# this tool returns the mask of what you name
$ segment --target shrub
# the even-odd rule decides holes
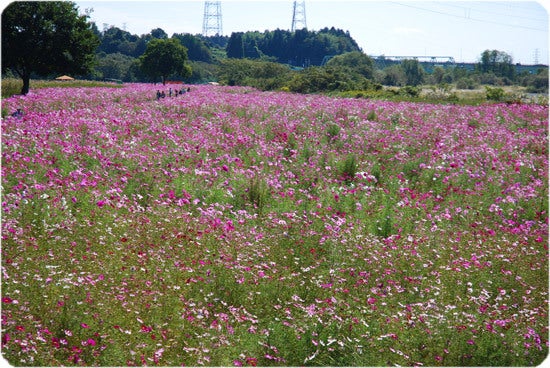
[[[477,83],[471,78],[466,78],[460,78],[456,83],[456,88],[459,89],[475,89],[477,85]]]
[[[409,85],[406,85],[399,90],[399,94],[412,97],[418,97],[420,94],[420,88],[418,87],[413,86]]]
[[[498,101],[502,100],[505,94],[505,91],[501,88],[497,87],[493,88],[488,86],[485,86],[486,92],[486,96],[488,100]]]

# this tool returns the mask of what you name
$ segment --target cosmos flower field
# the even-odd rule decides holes
[[[6,116],[2,121],[2,355],[11,365],[192,366],[489,366],[540,365],[548,353],[548,106],[492,104],[468,106],[389,102],[260,91],[244,87],[192,86],[189,94],[155,100],[155,85],[129,84],[119,88],[49,88],[3,100],[3,108],[11,112],[21,107],[24,117]]]

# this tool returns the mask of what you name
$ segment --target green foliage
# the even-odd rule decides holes
[[[505,52],[496,50],[485,50],[481,55],[480,63],[475,68],[482,73],[494,73],[498,77],[506,77],[512,80],[515,78],[515,68],[512,62],[513,60],[511,56]]]
[[[111,27],[100,34],[101,42],[97,50],[98,53],[113,54],[122,54],[129,57],[139,57],[146,50],[147,39],[143,37],[139,37],[116,27]]]
[[[226,48],[228,58],[243,58],[264,59],[269,56],[279,63],[288,63],[297,66],[321,65],[325,56],[336,55],[360,50],[357,44],[347,32],[333,28],[325,28],[318,31],[310,31],[304,29],[293,32],[278,29],[274,31],[256,32],[234,32],[229,39]]]
[[[192,74],[188,79],[189,83],[203,83],[215,81],[217,80],[218,70],[219,70],[219,66],[215,64],[202,62],[198,61],[190,61],[189,64],[192,70]]]
[[[340,175],[343,181],[348,185],[352,183],[355,179],[356,174],[357,170],[357,164],[355,155],[351,154],[349,154],[341,165],[340,170]]]
[[[459,89],[474,89],[476,88],[478,84],[477,83],[473,78],[467,77],[463,77],[456,82],[456,88]]]
[[[362,77],[354,77],[343,67],[335,67],[327,66],[325,67],[309,67],[293,75],[292,79],[288,83],[289,90],[294,92],[303,93],[311,93],[331,91],[337,91],[360,90],[372,84]]]
[[[332,124],[329,124],[326,130],[326,134],[328,138],[329,143],[335,140],[340,132],[340,126],[334,123],[330,123]]]
[[[100,54],[97,61],[96,71],[98,72],[98,77],[102,79],[114,79],[123,80],[128,82],[132,81],[131,72],[132,65],[135,59],[129,56],[119,53],[115,53],[111,54]]]
[[[1,93],[1,97],[4,98],[17,94],[21,91],[23,85],[22,81],[15,78],[2,78]]]
[[[192,61],[199,61],[207,63],[211,63],[213,60],[212,53],[206,44],[204,40],[196,36],[187,33],[185,34],[175,34],[171,37],[178,39],[181,43],[187,50],[188,58]]]
[[[420,89],[411,85],[407,85],[403,87],[399,90],[399,92],[400,94],[409,96],[414,97],[418,97],[420,93]]]
[[[422,83],[424,79],[424,75],[425,73],[422,67],[416,59],[408,59],[403,61],[401,64],[401,68],[403,69],[405,75],[406,81],[406,86],[416,86]]]
[[[184,63],[187,59],[187,51],[176,38],[170,39],[154,39],[147,44],[147,48],[144,54],[140,57],[141,67],[144,73],[154,80],[159,77],[162,79],[163,85],[168,77],[175,74],[179,77],[185,78],[191,75],[191,68]]]
[[[13,2],[6,7],[2,14],[2,72],[12,68],[23,81],[22,94],[26,94],[29,90],[31,74],[46,75],[53,73],[84,75],[91,70],[94,60],[94,52],[99,43],[97,36],[93,33],[91,24],[87,22],[87,16],[80,16],[75,3],[69,2],[54,1],[50,2]]]
[[[548,68],[540,68],[536,74],[530,74],[522,76],[519,80],[521,85],[527,87],[527,92],[532,93],[548,93],[549,82],[548,73]]]
[[[485,86],[487,99],[489,100],[496,101],[501,101],[505,95],[505,91],[501,88],[497,87],[493,88],[488,86]]]
[[[120,88],[122,85],[110,82],[83,80],[63,81],[51,80],[33,80],[30,81],[30,86],[32,89],[51,88],[64,88],[87,87],[99,87]],[[3,78],[1,84],[2,98],[9,97],[19,93],[22,87],[23,82],[21,80],[14,78]]]
[[[271,90],[280,88],[288,77],[290,70],[287,66],[269,61],[259,61],[247,59],[226,59],[220,62],[218,77],[219,82],[226,85],[246,85],[258,88],[264,90]]]
[[[236,186],[235,194],[232,200],[232,205],[239,209],[246,209],[251,206],[257,213],[261,214],[268,203],[270,196],[269,189],[264,179],[257,175],[248,179],[240,179]]]
[[[367,79],[372,79],[374,71],[374,62],[370,57],[363,53],[359,51],[354,51],[338,55],[334,57],[328,61],[327,66],[331,66],[334,67],[338,66],[343,67],[347,67],[351,72],[356,73],[362,76]]]
[[[256,176],[250,180],[247,194],[249,202],[254,205],[255,209],[256,208],[260,213],[268,200],[268,189],[266,184],[264,180]]]
[[[400,65],[393,65],[385,68],[383,72],[379,78],[380,83],[389,86],[401,86],[406,84],[406,77],[405,73],[403,69]]]

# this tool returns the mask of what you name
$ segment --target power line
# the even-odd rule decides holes
[[[469,6],[468,7],[457,5],[452,4],[448,2],[441,2],[440,5],[462,9],[468,12],[469,15],[471,9],[475,12],[484,13],[488,14],[508,17],[524,19],[532,21],[538,21],[543,22],[547,21],[547,20],[539,18],[535,18],[530,16],[525,16],[514,14],[506,14],[498,12],[486,10],[483,10]]]
[[[510,27],[515,28],[520,28],[543,32],[547,33],[549,31],[537,28],[518,25],[514,25],[503,23],[485,20],[478,19],[474,18],[461,16],[431,9],[428,9],[412,5],[395,2],[391,2],[391,3],[402,6],[416,9],[420,10],[439,14],[448,16],[462,19],[471,21],[475,21],[484,23],[488,23],[497,25]]]

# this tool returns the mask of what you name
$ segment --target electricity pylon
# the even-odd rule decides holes
[[[306,22],[305,5],[305,1],[294,1],[292,22],[291,31],[293,32],[299,29],[307,28]]]
[[[221,1],[205,1],[204,10],[203,24],[202,35],[206,37],[206,36],[217,35],[222,35],[222,22]]]

